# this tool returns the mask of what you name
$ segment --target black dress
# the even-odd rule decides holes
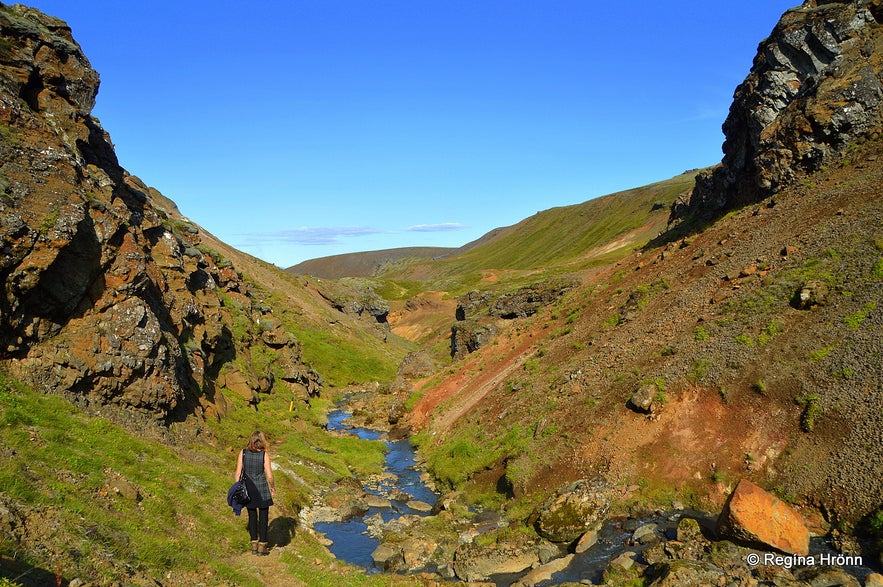
[[[265,508],[273,505],[273,501],[268,481],[264,469],[264,465],[265,451],[251,451],[246,449],[242,451],[243,461],[243,470],[246,476],[251,500],[246,507],[250,509],[255,508]]]

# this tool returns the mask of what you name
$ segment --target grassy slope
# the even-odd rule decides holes
[[[302,344],[304,361],[321,374],[324,381],[334,387],[344,387],[348,385],[391,380],[402,358],[413,346],[406,341],[392,335],[384,340],[365,322],[337,311],[322,297],[321,290],[331,290],[335,297],[344,298],[348,295],[355,296],[344,284],[320,280],[307,276],[296,276],[226,245],[209,234],[204,234],[204,239],[244,273],[263,299],[274,308],[274,314]]]
[[[495,230],[492,236],[461,254],[432,262],[392,268],[374,282],[380,284],[385,282],[399,285],[397,294],[395,285],[378,285],[377,289],[397,300],[412,295],[419,289],[443,291],[458,295],[475,288],[494,288],[499,276],[506,287],[514,287],[541,276],[548,277],[555,273],[573,273],[615,261],[629,252],[633,247],[642,245],[664,228],[668,213],[668,207],[677,197],[692,188],[694,173],[686,173],[664,181],[587,201],[579,204],[545,210],[512,226]]]
[[[275,543],[292,544],[296,553],[311,552],[310,559],[284,553],[286,585],[377,585],[378,581],[344,565],[332,565],[333,558],[308,535],[294,530],[297,510],[308,501],[311,491],[353,471],[377,472],[383,461],[382,444],[329,436],[320,427],[326,405],[297,405],[291,413],[286,399],[277,396],[262,403],[260,413],[240,406],[221,423],[212,424],[205,440],[185,446],[170,446],[161,441],[135,436],[100,417],[89,417],[62,398],[34,392],[0,373],[0,431],[3,437],[0,464],[0,505],[8,532],[0,533],[0,577],[21,580],[22,584],[48,584],[58,571],[66,582],[76,577],[99,584],[129,576],[136,585],[153,576],[165,585],[264,585],[266,578],[249,557],[238,557],[248,549],[243,517],[236,518],[225,502],[236,454],[229,446],[241,446],[243,436],[257,427],[268,431],[272,439],[281,440],[273,452],[277,470],[277,504],[272,509],[271,530]],[[406,578],[382,584],[412,584]]]

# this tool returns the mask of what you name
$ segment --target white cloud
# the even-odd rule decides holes
[[[293,243],[303,245],[326,245],[339,244],[342,237],[358,237],[386,233],[384,230],[364,226],[362,227],[303,227],[263,233],[249,233],[242,235],[249,239],[252,244],[283,243]]]
[[[444,232],[460,230],[467,228],[467,226],[460,223],[439,223],[435,224],[426,224],[414,225],[404,229],[409,232]]]

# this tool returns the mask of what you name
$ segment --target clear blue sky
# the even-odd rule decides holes
[[[759,42],[769,34],[783,12],[798,0],[713,0],[598,2],[591,0],[294,0],[226,1],[32,0],[27,3],[67,21],[102,80],[95,113],[110,134],[122,166],[175,201],[185,215],[231,245],[282,267],[325,255],[407,246],[460,246],[497,227],[513,224],[537,212],[660,180],[721,161],[722,130],[734,90],[748,73]]]

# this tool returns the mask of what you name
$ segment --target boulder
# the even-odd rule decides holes
[[[395,570],[404,563],[404,559],[401,547],[381,543],[372,553],[372,559],[376,567],[386,571]]]
[[[573,542],[604,519],[608,511],[610,503],[609,496],[610,486],[602,477],[578,481],[562,489],[556,496],[540,506],[535,514],[535,527],[539,535],[553,542]]]
[[[796,577],[801,581],[812,587],[862,587],[858,580],[843,569],[838,567],[824,566],[810,566],[795,572]]]
[[[532,587],[541,583],[551,581],[553,574],[562,571],[568,567],[573,559],[574,555],[572,554],[551,561],[533,569],[519,580],[513,583],[511,587]]]
[[[635,411],[648,414],[653,412],[653,405],[657,390],[657,386],[652,383],[646,383],[639,386],[628,401],[628,407]]]
[[[706,587],[720,584],[719,581],[726,577],[726,573],[721,569],[709,563],[700,561],[683,559],[653,565],[647,574],[653,578],[648,587]]]
[[[789,505],[744,478],[728,498],[718,519],[717,530],[719,535],[739,543],[779,551],[784,553],[805,556],[809,554],[809,531],[801,515]]]
[[[539,557],[535,548],[496,544],[489,547],[480,547],[469,543],[460,547],[455,553],[455,559],[453,564],[457,577],[466,581],[485,581],[492,575],[518,573],[539,564]]]

